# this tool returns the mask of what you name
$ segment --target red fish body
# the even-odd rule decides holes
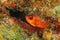
[[[46,28],[49,24],[49,23],[45,21],[41,18],[36,15],[31,15],[33,16],[27,16],[25,17],[27,22],[33,26],[36,27],[42,28]]]

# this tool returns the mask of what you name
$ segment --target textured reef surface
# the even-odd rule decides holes
[[[0,40],[60,40],[60,0],[0,0]]]

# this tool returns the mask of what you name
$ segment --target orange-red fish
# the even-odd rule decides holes
[[[36,27],[43,28],[47,28],[45,27],[49,26],[49,23],[43,19],[39,17],[36,15],[30,15],[32,16],[27,16],[25,17],[27,22],[33,26]]]

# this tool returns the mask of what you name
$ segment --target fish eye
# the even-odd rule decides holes
[[[34,19],[33,18],[33,16],[30,16],[30,20]]]

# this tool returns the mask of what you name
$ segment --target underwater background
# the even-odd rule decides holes
[[[60,0],[0,0],[0,40],[60,40]],[[39,17],[34,17],[37,18],[33,20],[34,22],[35,23],[30,23],[29,18],[27,23],[27,20],[24,18],[27,16],[32,16],[33,14],[33,18],[35,14],[36,15]],[[43,26],[43,24],[45,21],[49,22],[49,26],[46,26],[45,28],[43,27],[48,24],[45,23]],[[40,21],[42,20],[43,21],[42,25],[41,23],[42,27],[40,25],[41,22]],[[40,19],[38,18],[43,18],[40,20],[36,21],[36,19]],[[33,24],[36,23],[38,24]]]

